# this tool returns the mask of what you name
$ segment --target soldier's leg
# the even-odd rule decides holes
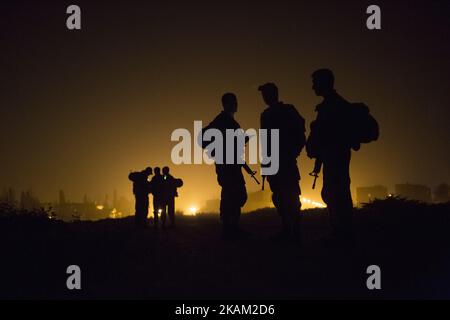
[[[332,163],[328,161],[324,161],[323,166],[323,185],[321,195],[324,202],[327,206],[327,209],[329,218],[329,222],[334,233],[336,233],[338,228],[338,222],[336,210],[337,205],[336,204],[336,192],[338,188],[336,186],[335,170]]]
[[[220,217],[222,221],[222,224],[224,235],[229,235],[232,231],[232,226],[233,208],[232,197],[230,196],[231,192],[231,188],[227,187],[222,187],[222,197],[220,201]]]
[[[342,158],[338,159],[336,166],[336,210],[337,228],[339,233],[341,237],[347,238],[352,236],[352,226],[353,206],[350,188],[350,176],[349,172],[350,158],[350,153],[349,153],[342,156]]]
[[[236,203],[236,187],[232,186],[223,186],[221,194],[220,213],[222,224],[223,236],[227,238],[233,236],[236,230],[237,224],[239,220],[240,211],[240,207],[238,203]]]
[[[229,231],[233,234],[235,234],[236,233],[238,229],[241,211],[241,210],[240,206],[235,203],[234,203],[232,207],[230,207],[229,214],[228,223]]]
[[[281,229],[278,237],[289,237],[291,224],[290,219],[286,205],[288,202],[286,199],[285,188],[283,187],[285,182],[280,180],[280,176],[274,175],[276,176],[269,176],[269,183],[272,193],[272,200],[275,207],[281,219]]]
[[[292,223],[292,219],[291,210],[289,202],[291,199],[290,195],[288,194],[288,190],[285,189],[280,192],[280,199],[281,205],[280,203],[282,221],[283,223],[283,232],[285,232],[287,236],[291,236]]]
[[[136,195],[135,198],[135,225],[138,226],[139,226],[140,222],[140,212],[139,203],[139,199]]]
[[[137,202],[136,211],[136,224],[139,226],[144,226],[145,222],[145,218],[146,210],[147,209],[146,204],[148,204],[147,199],[149,199],[144,196],[140,195],[141,196],[136,197],[136,204]]]
[[[245,186],[245,184],[242,184],[232,189],[233,193],[232,197],[233,197],[232,203],[231,214],[231,222],[230,220],[231,228],[235,231],[237,231],[239,227],[239,223],[241,214],[241,209],[245,204],[247,200],[247,194]]]
[[[351,196],[350,185],[347,183],[343,183],[337,192],[336,207],[336,223],[337,231],[341,237],[347,238],[352,237],[353,229],[352,223],[353,213],[353,205]]]
[[[345,198],[345,202],[343,205],[343,215],[342,220],[343,218],[342,224],[343,228],[344,236],[352,238],[354,230],[353,229],[353,204],[351,198],[351,194],[348,194]]]
[[[292,236],[298,240],[301,240],[301,208],[300,195],[301,193],[300,188],[298,182],[292,187],[291,192],[292,192],[290,202],[291,205],[290,212],[292,216]]]
[[[272,201],[274,205],[277,210],[277,212],[281,219],[281,229],[279,233],[279,236],[283,237],[287,237],[289,234],[289,225],[290,225],[288,216],[286,214],[286,209],[283,205],[287,202],[283,199],[284,195],[283,190],[282,190],[271,185],[272,193]]]
[[[286,188],[283,193],[281,198],[282,200],[281,209],[282,207],[282,213],[283,233],[288,237],[293,237],[300,236],[300,203],[298,187],[292,185],[291,188]]]
[[[159,203],[158,205],[158,200],[153,197],[153,209],[154,223],[154,227],[157,228],[159,223],[158,211]]]
[[[149,200],[148,196],[145,196],[143,200],[143,205],[142,220],[142,224],[143,226],[147,226],[147,222],[149,207]]]
[[[170,200],[169,198],[167,209],[168,211],[168,215],[170,220],[170,224],[173,228],[175,225],[175,198],[171,198]]]
[[[159,205],[161,212],[161,224],[164,229],[166,226],[166,219],[167,209],[167,205],[166,203],[161,201]]]
[[[220,208],[220,218],[222,225],[222,236],[226,237],[228,236],[230,232],[229,223],[229,207],[228,190],[226,187],[222,187],[221,193]]]
[[[282,224],[281,231],[281,236],[286,238],[290,238],[293,234],[294,218],[293,208],[294,208],[293,202],[296,201],[290,193],[292,191],[287,188],[282,189],[277,191],[276,199],[278,197],[278,204],[277,209],[280,215]]]
[[[281,195],[279,191],[278,193],[278,190],[272,190],[272,201],[274,205],[274,206],[277,210],[277,212],[281,217],[281,211],[280,213],[281,207],[281,203],[280,199]]]

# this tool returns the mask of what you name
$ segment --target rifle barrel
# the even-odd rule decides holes
[[[255,180],[258,185],[260,184],[259,180],[255,177],[256,170],[255,172],[251,170],[251,169],[246,162],[242,166],[247,173]]]
[[[260,185],[260,183],[258,179],[253,175],[250,176],[255,180],[258,185]]]

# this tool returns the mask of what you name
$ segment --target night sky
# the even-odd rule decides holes
[[[277,83],[282,101],[294,104],[309,124],[315,118],[314,107],[321,101],[311,90],[311,74],[316,68],[329,67],[335,72],[337,90],[350,101],[366,103],[381,126],[380,140],[362,147],[361,151],[354,153],[351,166],[352,187],[382,184],[393,190],[394,183],[410,182],[435,186],[442,182],[450,182],[449,126],[450,110],[450,1],[225,1],[18,1],[1,1],[0,35],[1,43],[0,137],[2,154],[0,161],[0,188],[11,186],[17,189],[31,188],[44,200],[56,200],[59,189],[64,189],[69,200],[80,201],[85,193],[99,200],[114,189],[131,199],[131,183],[126,179],[130,170],[169,165],[174,175],[183,178],[185,185],[180,191],[180,206],[202,205],[204,200],[219,197],[219,191],[213,165],[171,165],[170,152],[175,143],[170,141],[170,133],[177,128],[193,129],[193,120],[208,122],[221,110],[220,97],[225,92],[235,92],[240,100],[236,118],[243,128],[258,128],[260,114],[265,107],[257,89],[258,85],[270,81]],[[303,152],[298,162],[302,176],[301,186],[305,195],[320,201],[318,190],[311,192],[312,179],[307,175],[314,165]],[[66,29],[66,7],[71,4],[80,5],[82,14],[82,30],[73,32]],[[366,7],[377,3],[382,9],[382,30],[371,31],[366,28]],[[246,179],[249,191],[258,190],[252,179]]]

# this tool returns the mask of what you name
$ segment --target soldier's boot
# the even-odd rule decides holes
[[[351,228],[345,227],[343,228],[339,228],[336,233],[336,237],[337,243],[339,246],[346,247],[352,247],[355,243],[355,239],[354,234]]]
[[[140,212],[137,217],[137,226],[140,228],[145,228],[145,218],[144,213]]]
[[[158,217],[158,213],[156,213],[158,212],[154,213],[153,225],[154,229],[158,229],[159,221]]]
[[[221,235],[223,240],[227,240],[227,241],[232,239],[233,237],[233,227],[232,225],[227,222],[229,221],[223,221],[222,226],[222,235]]]
[[[161,209],[160,208],[161,212],[160,216],[161,224],[162,229],[165,229],[166,227],[166,217],[167,219],[166,214],[167,214],[165,210],[166,209]]]
[[[140,218],[139,213],[135,213],[135,226],[138,227],[140,226]]]
[[[281,213],[280,212],[281,218],[281,229],[278,233],[273,236],[272,240],[273,240],[278,243],[285,243],[290,241],[292,230],[292,226],[289,217],[285,215],[287,214]]]
[[[353,246],[355,241],[352,223],[352,210],[351,204],[344,202],[338,202],[339,206],[337,207],[336,214],[336,221],[334,229],[335,236],[339,246],[349,247]]]
[[[169,227],[171,228],[175,228],[175,215],[172,211],[169,215],[170,223]]]
[[[292,235],[293,240],[297,243],[297,244],[302,245],[302,238],[301,223],[301,219],[300,214],[296,213],[293,218]]]
[[[228,214],[223,216],[225,217],[222,220],[222,238],[225,240],[237,240],[240,236],[240,232],[238,224],[239,222],[239,217],[234,214],[236,212],[233,212],[233,214]]]

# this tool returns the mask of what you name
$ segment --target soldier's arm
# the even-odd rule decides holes
[[[267,125],[265,117],[265,113],[263,112],[260,117],[260,128],[263,129],[267,129]]]
[[[198,139],[199,145],[204,149],[205,149],[214,141],[203,141],[203,137],[205,132],[210,129],[216,129],[220,130],[221,126],[220,115],[218,116],[216,116],[207,126],[203,128],[199,134]]]
[[[136,172],[131,172],[128,177],[129,179],[130,180],[134,182],[135,181],[137,177],[136,176]]]
[[[266,113],[263,112],[260,117],[260,128],[263,129],[267,130],[267,140],[265,141],[261,141],[262,153],[264,155],[270,155],[270,151],[271,135],[268,120],[266,116]],[[261,163],[261,167],[270,167],[270,163],[267,164]]]
[[[293,130],[294,137],[293,138],[296,144],[297,149],[296,151],[297,155],[299,155],[306,142],[306,136],[305,121],[298,111],[293,105],[289,105],[289,118],[291,125],[291,130]]]
[[[152,181],[148,181],[146,184],[147,192],[149,194],[153,194],[153,185]]]
[[[310,127],[310,131],[308,139],[306,144],[306,148],[307,154],[309,158],[315,158],[317,159],[321,157],[321,151],[322,143],[320,138],[321,134],[320,125],[322,118],[320,111],[320,105],[317,105],[315,109],[316,113],[317,113],[316,118],[315,120],[311,122]]]
[[[301,141],[299,141],[302,146],[304,146],[306,141],[306,135],[305,122],[304,118],[303,118],[295,107],[293,107],[294,111],[294,116],[296,124],[296,127],[298,131],[298,136],[300,140]]]
[[[204,149],[212,142],[208,142],[203,140],[204,132],[205,132],[212,127],[212,122],[205,127],[201,129],[197,138],[197,142],[200,147]]]

